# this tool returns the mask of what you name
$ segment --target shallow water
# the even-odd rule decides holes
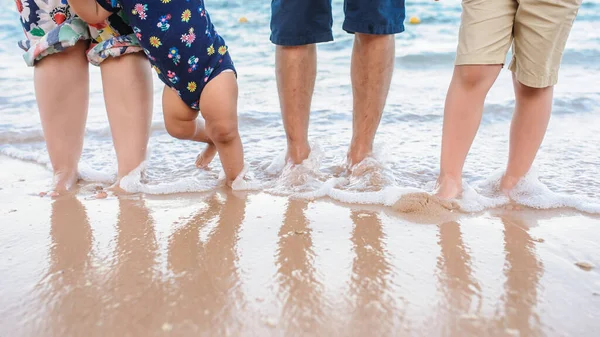
[[[319,69],[312,108],[310,136],[316,147],[310,162],[280,178],[283,165],[279,160],[285,145],[285,137],[281,121],[274,74],[274,47],[269,41],[269,1],[211,0],[207,5],[218,29],[228,42],[240,75],[240,128],[250,169],[253,175],[251,187],[282,195],[293,194],[309,198],[325,195],[347,202],[390,204],[408,189],[430,190],[438,172],[443,103],[451,74],[460,16],[460,1],[412,1],[407,6],[407,16],[418,15],[423,22],[419,25],[407,25],[407,31],[396,38],[396,66],[390,94],[376,140],[377,162],[365,169],[369,175],[337,179],[336,174],[344,167],[346,150],[351,136],[351,92],[349,71],[352,37],[341,30],[342,10],[341,1],[335,0],[335,42],[319,46]],[[600,101],[599,81],[600,67],[600,0],[589,0],[584,2],[574,26],[564,57],[560,81],[556,88],[553,119],[536,163],[540,186],[535,174],[528,178],[519,194],[522,204],[547,208],[566,206],[593,213],[600,213],[600,190],[598,145],[600,136],[595,127],[599,123]],[[0,154],[47,165],[48,161],[33,93],[32,72],[22,62],[16,41],[22,37],[13,1],[1,0],[0,4],[1,44],[0,51]],[[506,163],[508,144],[508,130],[514,102],[510,74],[505,69],[489,94],[481,128],[466,164],[464,181],[476,190],[462,205],[464,209],[474,211],[504,203],[502,198],[482,198],[493,189],[493,178]],[[142,184],[135,175],[123,186],[130,191],[154,194],[212,190],[216,187],[220,163],[216,160],[210,173],[194,169],[194,160],[202,145],[172,139],[164,130],[159,101],[160,82],[155,79],[156,101],[146,181]],[[103,103],[99,70],[92,69],[91,100],[85,147],[82,159],[81,174],[84,179],[109,183],[114,176],[114,153]],[[242,16],[248,17],[248,24],[239,24],[238,19]]]

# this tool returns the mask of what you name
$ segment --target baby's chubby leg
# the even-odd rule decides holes
[[[198,111],[192,109],[184,103],[173,89],[165,86],[163,93],[163,110],[165,125],[168,133],[175,138],[185,140],[191,140],[208,144],[205,148],[197,157],[195,165],[199,168],[208,168],[208,166],[218,151],[215,145],[207,134],[204,121],[198,118]]]
[[[234,72],[223,72],[210,81],[205,87],[200,97],[200,110],[205,121],[205,128],[201,128],[201,123],[195,120],[198,112],[190,108],[171,90],[165,90],[163,97],[163,102],[166,128],[169,133],[176,138],[200,141],[214,144],[218,152],[226,176],[227,184],[230,186],[243,170],[244,164],[243,148],[238,130],[237,113],[237,104],[238,90],[236,78]]]

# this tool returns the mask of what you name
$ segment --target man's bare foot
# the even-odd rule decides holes
[[[217,149],[215,145],[211,143],[208,143],[203,151],[197,156],[195,164],[197,168],[207,169],[209,165],[212,161],[217,153]]]
[[[288,144],[288,147],[286,155],[286,163],[291,161],[292,163],[296,165],[300,164],[309,157],[311,150],[309,143],[301,146],[293,145]]]
[[[359,164],[365,160],[368,157],[372,155],[372,149],[370,148],[355,146],[351,146],[348,152],[347,157],[347,162],[348,162],[350,166],[355,166]]]
[[[503,175],[500,182],[500,187],[499,185],[500,190],[505,196],[510,197],[510,193],[521,179],[513,176],[509,176],[505,174],[506,175]]]
[[[436,184],[435,196],[442,199],[455,199],[459,197],[462,193],[462,179],[458,179],[450,176],[440,176]]]

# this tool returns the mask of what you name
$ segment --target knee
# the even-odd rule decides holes
[[[528,86],[523,84],[522,83],[515,79],[514,82],[514,86],[516,94],[519,97],[534,97],[542,95],[546,93],[552,93],[553,87],[554,86],[543,87],[541,88]]]
[[[215,122],[209,123],[207,122],[206,126],[207,132],[210,138],[213,142],[220,143],[226,143],[230,142],[239,136],[238,130],[237,126],[235,122],[231,121],[232,122]]]
[[[369,34],[359,33],[355,33],[355,42],[360,45],[360,44],[381,43],[392,42],[393,44],[394,39],[394,35],[390,34],[384,35],[378,34],[380,35]]]
[[[190,139],[193,135],[193,131],[190,132],[189,128],[183,123],[179,121],[171,120],[165,120],[165,127],[169,135],[177,139],[184,140]]]
[[[490,73],[490,67],[486,65],[470,65],[466,66],[457,66],[455,73],[455,78],[460,81],[462,86],[467,89],[475,89],[491,85],[495,79],[494,75]]]

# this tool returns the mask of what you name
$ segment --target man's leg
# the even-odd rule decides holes
[[[276,76],[284,126],[287,138],[287,154],[286,158],[295,164],[299,164],[309,156],[310,148],[308,141],[308,130],[310,109],[316,76],[317,55],[315,44],[299,46],[276,46]]]
[[[375,134],[379,125],[389,90],[394,67],[395,49],[394,35],[375,35],[356,33],[352,57],[351,74],[353,93],[353,134],[348,155],[349,163],[353,165],[359,163],[372,153]]]
[[[355,38],[352,56],[351,74],[353,93],[353,134],[348,154],[349,164],[354,165],[359,163],[372,153],[375,134],[379,125],[389,90],[394,67],[395,55],[395,45],[394,34],[404,32],[405,9],[403,0],[345,0],[344,6],[345,12],[345,19],[342,27],[346,32],[355,34]]]
[[[333,41],[332,30],[331,0],[272,0],[271,41],[277,45],[276,52],[276,76],[284,126],[287,137],[287,159],[298,165],[309,156],[310,150],[308,139],[308,129],[310,109],[316,76],[316,43]]]

